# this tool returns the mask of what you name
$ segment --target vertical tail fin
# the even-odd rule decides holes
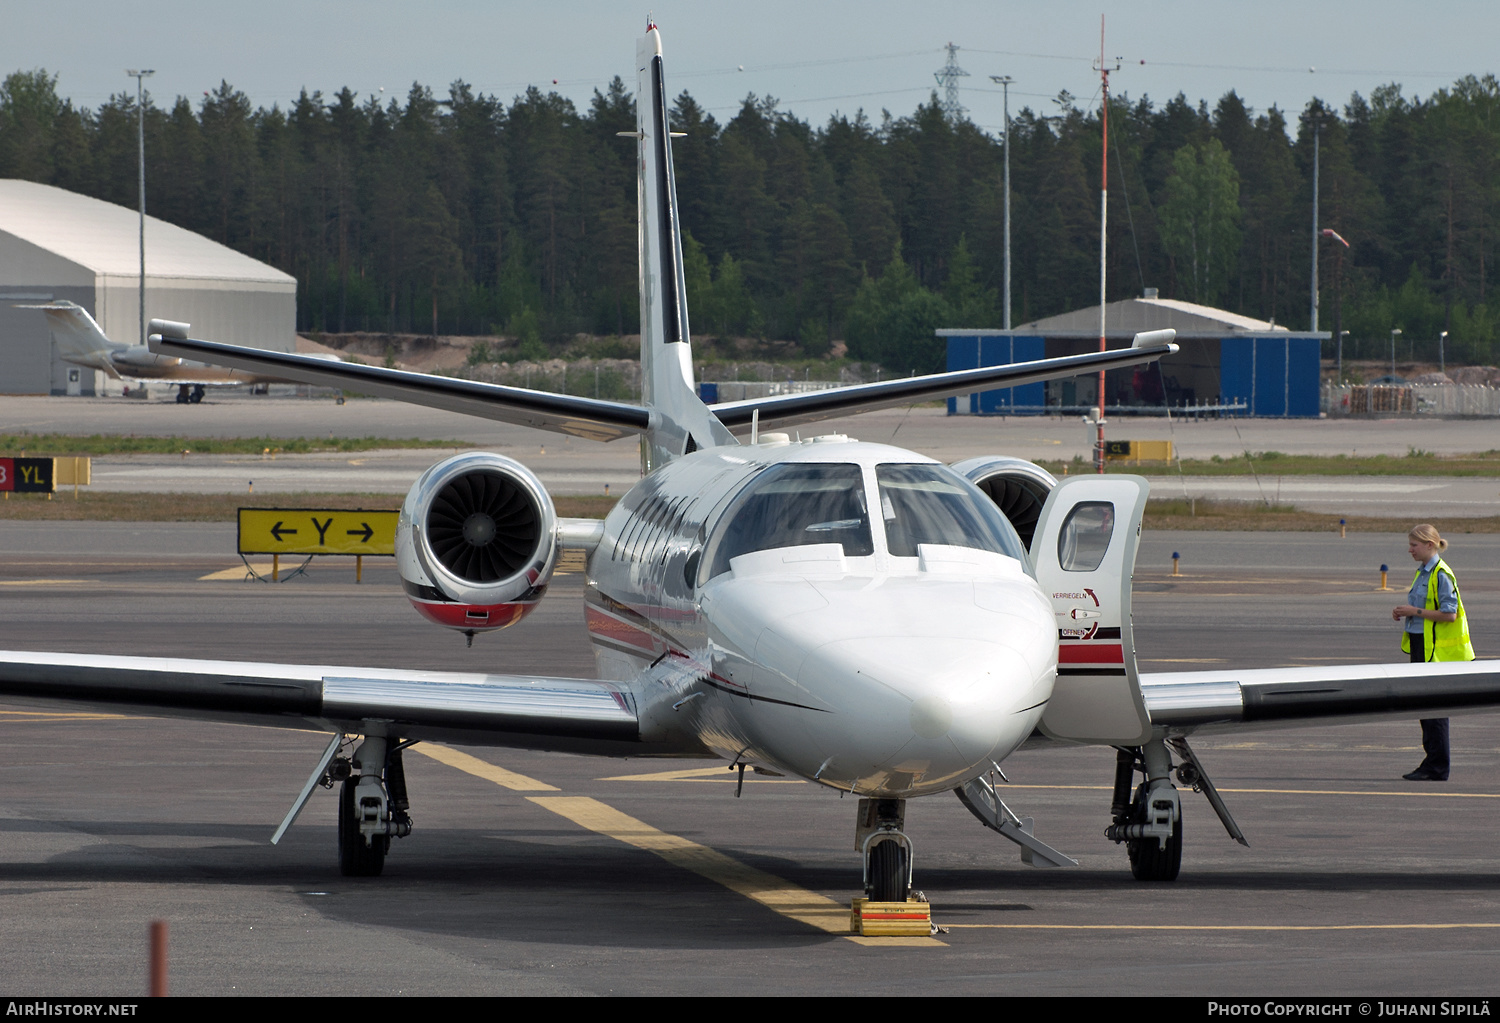
[[[637,137],[640,157],[638,165],[638,217],[642,387],[643,403],[654,412],[652,426],[643,439],[643,466],[647,471],[698,448],[738,443],[732,435],[704,405],[695,393],[682,256],[682,244],[673,170],[660,34],[652,23],[638,43]]]
[[[86,309],[70,301],[57,300],[45,305],[24,305],[16,307],[36,309],[44,312],[53,339],[62,358],[73,363],[102,370],[118,380],[118,375],[110,359],[112,353],[125,349],[127,345],[111,341]]]

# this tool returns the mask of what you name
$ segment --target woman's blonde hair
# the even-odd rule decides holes
[[[1432,544],[1440,551],[1446,550],[1448,542],[1440,536],[1436,527],[1430,524],[1425,523],[1414,526],[1408,533],[1409,539],[1424,543]]]

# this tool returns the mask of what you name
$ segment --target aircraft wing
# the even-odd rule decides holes
[[[9,702],[60,702],[114,712],[225,721],[363,735],[372,720],[389,722],[389,734],[407,738],[615,755],[657,752],[656,745],[642,747],[635,692],[625,684],[586,679],[187,659],[0,651],[0,697]]]
[[[709,406],[724,425],[734,432],[747,432],[757,411],[760,429],[797,425],[881,409],[1079,375],[1100,370],[1116,369],[1151,362],[1177,351],[1179,347],[1169,342],[1175,331],[1160,331],[1141,337],[1129,348],[991,367],[888,380],[821,391],[775,396]]]
[[[1443,717],[1500,708],[1500,660],[1478,660],[1469,662],[1401,663],[1140,674],[1140,683],[1153,731],[1164,737],[1244,731],[1391,718]]]
[[[605,442],[645,431],[651,422],[648,409],[627,403],[548,393],[522,388],[421,374],[387,368],[330,361],[321,356],[276,352],[152,333],[149,346],[153,352],[251,371],[300,383],[332,387]]]

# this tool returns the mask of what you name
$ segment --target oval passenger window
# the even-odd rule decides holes
[[[1115,523],[1114,505],[1109,502],[1082,502],[1071,510],[1064,522],[1058,537],[1058,559],[1062,570],[1074,572],[1091,572],[1099,567],[1108,549]]]

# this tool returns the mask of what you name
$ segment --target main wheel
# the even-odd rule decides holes
[[[908,896],[909,854],[906,846],[897,841],[887,840],[876,843],[871,850],[869,870],[871,886],[870,900],[874,902],[905,902]]]
[[[340,873],[344,876],[363,877],[379,876],[382,872],[384,860],[389,847],[389,835],[374,836],[368,846],[359,829],[356,798],[357,777],[350,777],[342,782],[339,804],[338,831]]]
[[[1127,840],[1126,844],[1133,876],[1139,881],[1168,882],[1175,880],[1180,872],[1182,848],[1182,813],[1179,806],[1178,818],[1173,825],[1172,833],[1164,848],[1153,838]]]

